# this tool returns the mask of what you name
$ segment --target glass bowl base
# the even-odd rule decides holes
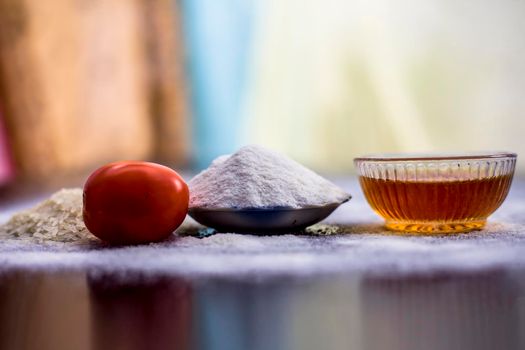
[[[417,234],[436,234],[459,233],[468,232],[481,229],[485,226],[486,220],[481,220],[477,221],[455,222],[416,222],[408,221],[404,222],[392,221],[386,221],[385,225],[388,230]]]

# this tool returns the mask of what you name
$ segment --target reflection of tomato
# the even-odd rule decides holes
[[[188,211],[189,195],[188,186],[176,172],[169,168],[158,164],[135,161],[122,161],[105,165],[91,174],[84,186],[83,211],[84,222],[89,231],[99,238],[107,242],[117,244],[134,244],[158,241],[168,237],[183,221]]]

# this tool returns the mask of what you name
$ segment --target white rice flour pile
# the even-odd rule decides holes
[[[75,188],[73,189],[63,189],[57,192],[50,197],[33,208],[19,213],[15,215],[4,225],[0,227],[0,236],[16,237],[38,241],[74,242],[80,239],[91,238],[92,236],[85,226],[82,217],[82,188]]]
[[[350,197],[347,193],[326,179],[296,162],[280,154],[255,145],[250,145],[242,148],[234,154],[229,156],[222,156],[213,161],[210,167],[193,178],[189,183],[190,191],[190,207],[209,208],[258,208],[281,207],[301,208],[307,206],[314,206],[340,202]]]

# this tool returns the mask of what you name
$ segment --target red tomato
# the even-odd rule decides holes
[[[83,197],[83,219],[89,231],[102,240],[114,244],[135,244],[159,241],[168,237],[183,221],[188,211],[189,197],[189,192],[187,184],[174,170],[158,164],[138,161],[122,161],[105,165],[93,172],[85,183]]]

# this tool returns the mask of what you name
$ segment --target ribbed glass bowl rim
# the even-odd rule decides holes
[[[453,153],[438,153],[434,154],[428,153],[403,153],[381,154],[373,154],[360,157],[354,158],[354,163],[371,162],[383,162],[387,163],[402,162],[440,161],[442,162],[451,161],[464,161],[489,160],[512,159],[517,159],[517,153],[507,152],[455,152]]]

